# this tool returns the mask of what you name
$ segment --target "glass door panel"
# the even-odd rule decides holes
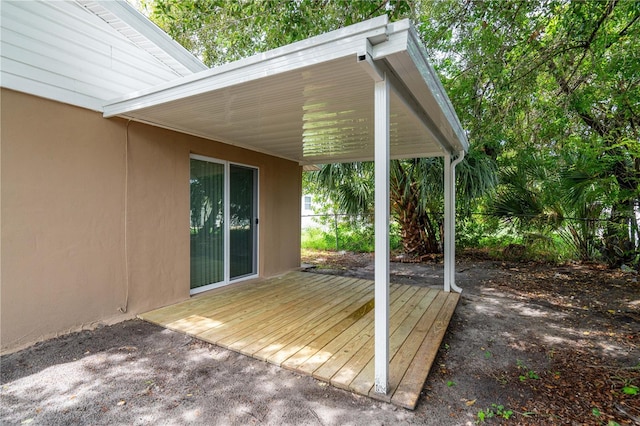
[[[224,223],[224,210],[225,168],[223,164],[191,158],[190,199],[191,259],[191,290],[200,287],[224,281],[224,244],[225,240]]]
[[[230,268],[230,279],[256,274],[257,214],[257,169],[231,164],[229,175],[230,190],[229,213]]]

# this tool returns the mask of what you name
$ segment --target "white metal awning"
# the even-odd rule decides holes
[[[434,71],[427,61],[425,50],[408,20],[390,23],[385,15],[377,18],[183,78],[109,102],[104,107],[104,117],[118,116],[266,153],[306,164],[374,160],[374,80],[371,73],[376,69],[389,75],[390,89],[390,152],[392,158],[436,156],[467,150],[468,142],[447,96]]]
[[[448,98],[427,59],[424,48],[407,20],[389,24],[384,16],[217,68],[203,71],[176,81],[111,102],[104,107],[104,117],[119,116],[294,160],[303,165],[337,162],[375,160],[375,391],[385,395],[389,389],[389,188],[390,158],[408,158],[443,155],[445,164],[445,290],[456,289],[454,271],[455,165],[468,149],[468,142]],[[458,160],[450,162],[455,154]]]

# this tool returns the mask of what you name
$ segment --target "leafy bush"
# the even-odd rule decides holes
[[[375,243],[373,225],[363,220],[355,220],[347,218],[340,218],[336,229],[335,225],[325,224],[325,228],[308,228],[302,230],[302,238],[301,242],[302,248],[322,250],[342,250],[354,252],[373,252],[375,248]],[[390,227],[390,247],[392,251],[398,250],[401,245],[401,240],[399,231],[399,227],[396,223],[392,223]]]

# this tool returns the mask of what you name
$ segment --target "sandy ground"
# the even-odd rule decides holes
[[[400,424],[474,425],[480,412],[495,414],[484,418],[488,424],[608,424],[640,424],[640,396],[625,394],[622,389],[640,385],[640,358],[639,340],[640,287],[636,273],[621,274],[582,266],[559,267],[515,264],[469,259],[457,264],[457,280],[465,290],[415,411],[410,411],[339,390],[315,380],[137,320],[65,336],[1,357],[0,424],[66,425],[71,424],[221,424],[369,425]],[[417,285],[439,285],[442,280],[442,264],[392,264],[392,281]],[[372,277],[371,257],[358,255],[335,260],[318,255],[304,260],[321,265],[320,272]]]

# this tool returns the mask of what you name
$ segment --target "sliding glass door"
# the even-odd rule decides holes
[[[257,169],[231,164],[230,169],[230,211],[229,220],[230,252],[230,278],[232,279],[255,274],[256,268],[256,244],[257,206],[255,202],[257,186]]]
[[[191,266],[191,289],[224,281],[224,254],[225,240],[224,225],[225,165],[209,161],[204,161],[191,158],[190,196]]]
[[[254,276],[257,272],[257,208],[258,174],[257,169],[215,160],[210,158],[192,155],[191,160],[190,195],[191,275],[191,292],[195,293],[216,287],[244,277]]]

